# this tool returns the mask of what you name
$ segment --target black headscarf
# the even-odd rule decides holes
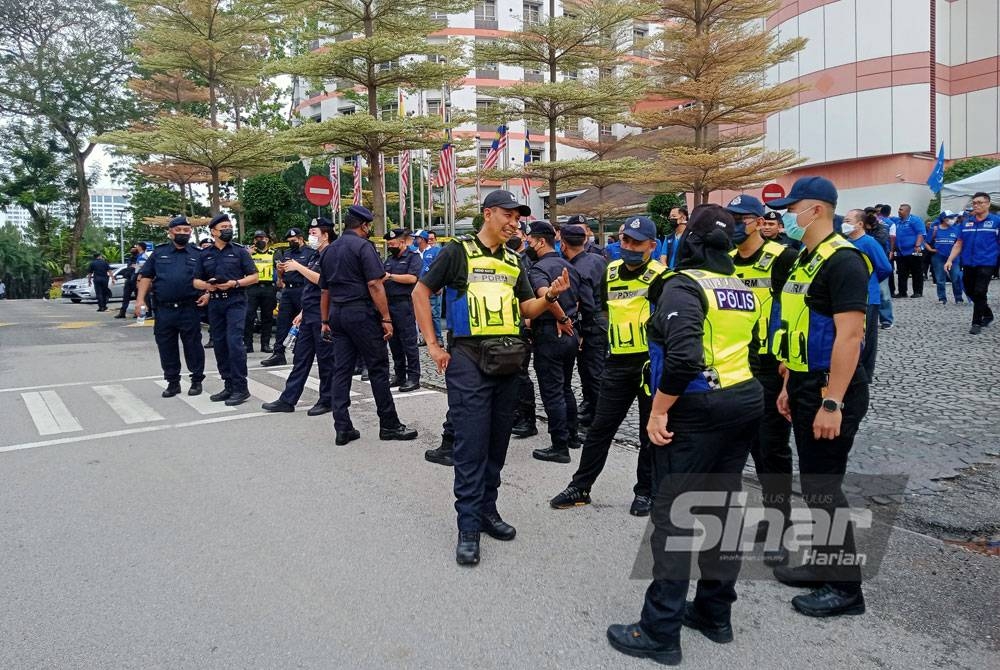
[[[677,266],[677,270],[692,269],[699,269],[722,274],[732,274],[735,269],[734,264],[729,252],[732,247],[732,237],[736,223],[731,214],[720,205],[706,204],[695,207],[688,222],[687,227],[680,241]]]

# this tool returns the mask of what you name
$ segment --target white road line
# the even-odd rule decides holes
[[[405,393],[393,394],[393,398],[394,402],[403,399],[440,393],[439,391],[429,390],[425,390],[419,391]],[[356,401],[360,403],[367,402],[374,402],[374,398],[369,397]]]
[[[22,397],[33,421],[40,435],[48,435],[82,430],[82,427],[63,402],[54,391],[47,391],[23,393]]]
[[[174,424],[149,425],[96,434],[61,438],[0,447],[0,453],[42,447],[113,438],[135,434],[196,426],[270,415],[266,412],[254,412],[220,417],[215,417]]]
[[[120,416],[124,423],[128,425],[163,420],[163,416],[121,385],[97,385],[92,387],[104,401]]]
[[[305,386],[319,393],[320,390],[320,383],[317,378],[310,376],[306,378]],[[279,371],[270,371],[270,374],[283,379],[287,379],[287,375],[283,372]],[[352,390],[350,392],[350,396],[353,397],[361,395],[361,394]]]
[[[218,414],[218,413],[235,411],[235,407],[226,406],[223,402],[212,402],[208,394],[204,392],[197,396],[189,396],[183,391],[180,395],[176,396],[199,413],[203,415]],[[161,379],[155,383],[162,388],[166,388],[167,382]]]
[[[142,376],[128,378],[121,378],[109,380],[96,380],[82,381],[19,387],[0,388],[0,393],[20,392],[69,387],[76,386],[89,386],[99,384],[108,384],[135,381],[144,381],[158,379],[162,379],[162,374]],[[206,369],[204,374],[218,378],[218,371]],[[284,366],[275,366],[267,369],[271,370],[290,369],[291,365]],[[254,370],[265,368],[250,368]]]
[[[272,402],[280,396],[281,391],[250,378],[247,379],[248,389],[253,397],[266,402]]]

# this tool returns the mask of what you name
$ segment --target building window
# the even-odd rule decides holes
[[[575,80],[578,78],[578,74],[577,70],[567,70],[563,72],[563,80]]]
[[[612,137],[612,124],[604,123],[600,123],[598,128],[598,132],[600,137]]]
[[[497,7],[496,0],[481,0],[476,4],[475,11],[475,27],[486,29],[497,29]]]
[[[539,162],[543,161],[543,148],[536,148],[532,147],[530,150],[531,162]]]
[[[544,81],[544,76],[541,70],[537,69],[524,69],[524,81],[529,82],[540,82]]]
[[[351,115],[355,113],[356,109],[355,105],[350,105],[338,108],[338,113],[343,116]]]
[[[478,147],[479,160],[480,164],[484,163],[488,156],[490,152],[491,147],[491,143],[480,143]]]
[[[381,63],[378,63],[376,67],[377,71],[387,71],[399,68],[399,63],[398,59],[394,59],[389,61]]]
[[[499,63],[490,61],[480,62],[477,56],[476,73],[477,78],[494,79],[499,78]],[[476,49],[478,53],[484,47],[491,45],[494,40],[480,40],[476,39]]]
[[[397,116],[399,111],[399,105],[397,101],[393,101],[382,106],[381,110],[382,118],[391,118]]]
[[[448,14],[438,9],[431,9],[429,15],[431,20],[435,21],[446,22],[448,18]]]
[[[580,137],[581,135],[579,128],[580,122],[580,117],[576,115],[566,115],[563,121],[565,136],[568,137]]]
[[[523,21],[524,25],[535,25],[541,22],[542,14],[542,8],[541,4],[533,2],[523,2]]]
[[[635,27],[633,30],[633,54],[638,57],[648,57],[648,52],[645,41],[648,36],[648,29],[639,27]]]
[[[493,115],[498,102],[494,99],[485,99],[481,98],[476,100],[477,124],[478,130],[486,130],[495,129],[496,125]]]

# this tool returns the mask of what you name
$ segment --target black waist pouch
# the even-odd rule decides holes
[[[528,345],[520,339],[515,337],[501,337],[484,340],[480,345],[478,366],[483,374],[493,376],[503,376],[515,374],[520,371],[529,353]]]

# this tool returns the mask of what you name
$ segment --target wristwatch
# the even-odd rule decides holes
[[[570,321],[570,317],[568,315],[564,315],[562,318],[558,319],[558,323],[563,324],[564,324]]]
[[[832,413],[844,409],[844,403],[830,398],[825,398],[822,402],[822,408],[826,411]]]
[[[330,321],[328,320],[322,320],[321,323],[323,325],[330,325]]]
[[[553,295],[549,290],[544,296],[545,300],[550,303],[554,303],[558,300],[558,296]]]

